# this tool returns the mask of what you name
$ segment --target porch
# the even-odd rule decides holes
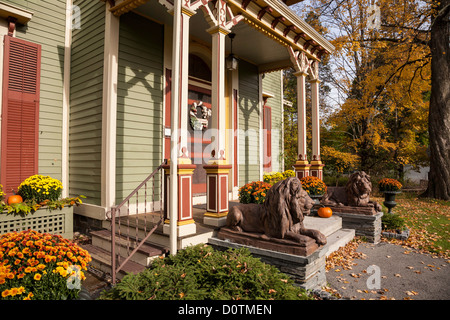
[[[161,217],[160,211],[120,217],[116,224],[116,230],[120,229],[120,237],[116,238],[116,244],[117,264],[122,263],[130,253],[145,236],[147,231],[154,227]],[[170,236],[164,232],[164,225],[159,225],[152,234],[136,252],[117,274],[117,278],[121,279],[126,273],[136,273],[142,271],[151,264],[152,260],[169,253],[170,243]],[[337,216],[325,219],[313,216],[306,216],[304,222],[305,228],[311,228],[321,231],[327,238],[327,244],[311,256],[320,256],[324,263],[324,258],[352,240],[355,235],[355,230],[342,228],[342,218]],[[92,244],[82,245],[92,255],[91,267],[106,277],[110,276],[112,271],[111,260],[111,221],[107,220],[103,222],[103,229],[91,232]],[[196,233],[178,237],[177,242],[178,249],[182,249],[188,246],[204,243],[223,248],[239,247],[239,245],[217,239],[216,235],[219,229],[203,223],[206,204],[193,205],[193,216],[196,226]],[[309,263],[310,257],[294,256],[251,247],[250,251],[258,256],[265,254],[269,257],[282,256],[287,256],[294,259]],[[229,201],[230,208],[240,203],[236,201]]]

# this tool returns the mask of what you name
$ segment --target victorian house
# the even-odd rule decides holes
[[[2,0],[0,4],[0,42],[1,98],[1,167],[0,178],[5,191],[16,189],[20,181],[35,173],[49,175],[62,181],[65,195],[86,195],[85,204],[75,208],[75,214],[95,222],[104,221],[124,208],[115,209],[148,175],[161,166],[165,171],[163,184],[157,183],[152,192],[158,193],[151,203],[151,210],[167,209],[163,225],[172,237],[195,234],[197,228],[192,212],[192,206],[206,203],[203,221],[206,225],[222,226],[228,211],[228,200],[237,199],[238,188],[248,182],[261,180],[265,171],[284,171],[282,158],[283,146],[283,93],[282,70],[293,67],[296,71],[298,92],[298,160],[295,167],[298,176],[313,175],[321,177],[318,95],[319,84],[318,69],[322,57],[332,52],[333,46],[287,7],[299,1],[260,0],[31,0]],[[305,81],[311,81],[312,97],[312,154],[307,156]]]

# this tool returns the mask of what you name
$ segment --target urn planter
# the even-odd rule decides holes
[[[397,194],[401,193],[401,191],[384,191],[385,200],[383,203],[388,209],[388,213],[391,214],[392,208],[393,208],[398,204],[395,202],[395,198]]]
[[[65,207],[61,209],[50,210],[46,208],[39,208],[36,212],[25,215],[15,215],[13,214],[7,215],[6,212],[0,213],[0,234],[3,234],[16,231],[18,232],[30,229],[43,233],[58,234],[67,239],[73,239],[73,206],[69,207]]]

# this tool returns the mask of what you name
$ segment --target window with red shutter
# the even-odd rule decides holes
[[[270,172],[272,169],[272,160],[271,153],[272,149],[271,142],[271,119],[271,108],[265,105],[264,104],[263,111],[263,122],[264,138],[263,142],[264,146],[264,162],[263,166],[264,172]]]
[[[12,194],[12,190],[16,191],[21,181],[38,172],[38,136],[39,114],[40,73],[41,51],[42,46],[9,36],[4,36],[3,86],[1,142],[1,162],[0,181],[7,196]]]

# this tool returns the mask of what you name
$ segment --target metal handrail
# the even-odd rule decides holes
[[[131,198],[136,195],[136,215],[138,210],[138,192],[145,186],[145,209],[147,206],[147,182],[151,179],[162,169],[163,165],[167,164],[167,160],[165,160],[123,200],[119,205],[111,207],[111,259],[112,279],[112,283],[115,284],[117,274],[124,266],[128,262],[132,256],[161,224],[164,220],[164,216],[162,213],[159,220],[147,234],[141,239],[132,252],[128,254],[124,261],[116,268],[116,230],[116,213],[120,211],[125,204],[129,204]],[[163,195],[162,188],[162,181],[163,177],[161,175],[160,196],[160,212],[163,213],[162,204],[162,199]],[[129,245],[130,241],[128,231],[129,233],[129,226],[128,224],[127,241],[127,251],[129,251]],[[136,222],[136,243],[138,239],[137,232],[138,227]],[[153,201],[154,199],[154,181],[153,183]],[[119,220],[119,237],[120,235],[120,218]],[[146,220],[145,222],[145,233],[146,231]]]

